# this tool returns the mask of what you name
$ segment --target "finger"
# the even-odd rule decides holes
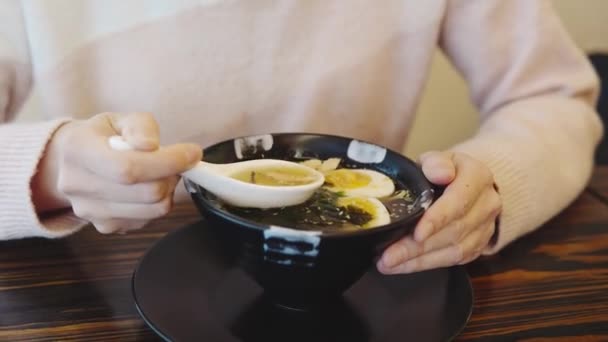
[[[403,263],[410,259],[414,258],[421,254],[422,249],[420,244],[414,240],[409,236],[407,236],[389,246],[383,253],[378,263],[378,269],[382,272],[387,272],[398,265]]]
[[[195,144],[176,144],[163,147],[151,152],[131,151],[115,151],[109,146],[105,137],[97,137],[83,141],[83,148],[72,151],[77,157],[73,158],[76,162],[82,162],[88,170],[109,180],[125,184],[130,184],[153,181],[180,174],[195,166],[202,158],[202,148]]]
[[[119,219],[138,220],[149,220],[164,216],[170,212],[172,203],[171,198],[167,197],[163,201],[152,204],[139,204],[111,202],[78,198],[72,198],[72,208],[76,216],[92,222],[97,222],[103,220]]]
[[[435,251],[461,241],[474,230],[484,226],[488,222],[493,222],[500,209],[500,199],[497,193],[489,187],[477,200],[471,211],[463,218],[452,222],[426,240],[420,243],[408,236],[394,243],[385,250],[381,259],[381,268],[388,269],[424,254]]]
[[[478,196],[484,189],[492,184],[493,178],[489,170],[479,163],[471,160],[471,158],[458,154],[453,157],[456,168],[456,178],[445,190],[442,195],[425,213],[418,224],[414,232],[414,236],[415,240],[420,242],[425,240],[432,235],[437,232],[448,223],[463,217],[470,210]]]
[[[118,134],[122,136],[128,144],[137,150],[144,151],[153,151],[159,148],[160,133],[158,125],[153,115],[145,112],[134,112],[136,113],[120,114],[114,113],[110,114],[112,125]]]
[[[419,158],[423,172],[427,179],[431,182],[438,185],[446,185],[452,182],[456,175],[456,171],[453,160],[452,162],[453,153],[449,152],[441,152],[433,151],[422,154]]]
[[[470,261],[480,255],[482,249],[490,239],[492,230],[489,228],[476,230],[471,233],[460,243],[452,244],[448,246],[432,252],[423,254],[406,262],[387,270],[385,269],[379,270],[386,274],[410,273],[451,266],[460,264],[464,261]]]
[[[480,229],[480,233],[477,241],[473,242],[476,246],[470,250],[468,254],[465,254],[459,264],[463,265],[473,261],[479,257],[490,242],[495,230],[495,220],[489,220],[483,224],[483,229]]]
[[[431,236],[426,240],[422,242],[420,247],[416,251],[421,254],[425,253],[429,253],[461,241],[474,230],[484,226],[489,222],[493,222],[500,211],[501,203],[499,196],[493,189],[487,188],[476,201],[472,209],[461,219],[452,222],[435,234]],[[418,256],[410,254],[410,258]]]
[[[121,234],[126,234],[127,232],[143,228],[149,221],[145,220],[121,220],[114,219],[110,220],[103,220],[92,222],[97,231],[103,234],[110,234],[114,233]]]
[[[77,197],[126,203],[133,203],[150,204],[160,202],[172,193],[180,177],[174,176],[155,181],[126,185],[107,180],[99,177],[84,169],[71,168],[61,173],[58,182],[58,188],[64,194],[71,197]]]
[[[130,151],[115,151],[109,146],[108,137],[117,133],[112,125],[130,126],[119,119],[119,114],[104,113],[87,120],[82,129],[71,136],[71,141],[66,147],[64,155],[67,161],[78,166],[83,166],[90,171],[107,179],[127,184],[157,180],[182,173],[196,164],[202,157],[202,150],[200,146],[193,144],[177,144],[158,149],[152,152]],[[147,114],[134,115],[127,117],[143,117],[142,121],[152,121],[145,119]],[[153,131],[154,127],[146,129]]]

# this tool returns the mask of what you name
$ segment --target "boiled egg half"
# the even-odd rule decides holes
[[[386,207],[378,199],[369,197],[342,197],[337,200],[337,206],[348,208],[353,207],[369,215],[372,218],[360,226],[363,228],[372,228],[390,223],[390,215]],[[355,215],[352,212],[351,215]]]
[[[389,196],[395,192],[395,185],[391,179],[382,173],[373,170],[361,169],[343,169],[331,170],[325,174],[325,187],[329,190],[335,192],[340,192],[347,196],[355,196],[380,198]]]

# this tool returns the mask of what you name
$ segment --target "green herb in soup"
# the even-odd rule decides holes
[[[224,209],[238,216],[264,224],[287,227],[305,230],[320,230],[329,231],[367,229],[387,224],[393,221],[398,220],[409,215],[412,208],[413,199],[409,190],[380,172],[369,170],[345,168],[340,168],[334,157],[329,168],[327,161],[308,161],[303,164],[324,173],[327,179],[332,180],[316,191],[308,201],[299,205],[287,207],[270,209],[241,208],[219,203]],[[250,173],[241,175],[243,181],[254,182],[261,182],[259,175]],[[283,176],[277,176],[271,173],[273,183]],[[366,182],[361,181],[364,177]]]
[[[338,202],[342,195],[321,188],[306,202],[300,205],[271,209],[242,208],[225,205],[225,208],[233,214],[253,220],[261,223],[310,230],[322,228],[331,228],[335,229],[348,228],[357,228],[363,226],[373,219],[372,213],[366,211],[353,205],[339,206]]]
[[[251,170],[247,170],[231,175],[231,178],[244,182],[261,185],[272,186],[293,186],[310,184],[316,180],[315,176],[310,172],[305,169],[294,167],[270,167]]]

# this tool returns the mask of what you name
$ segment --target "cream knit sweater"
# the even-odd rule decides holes
[[[469,83],[472,99],[484,117],[480,133],[454,148],[485,162],[494,173],[504,203],[498,243],[489,254],[544,223],[570,203],[583,188],[591,172],[593,151],[603,130],[593,107],[599,83],[585,58],[566,34],[546,0],[283,0],[79,0],[1,0],[0,5],[0,122],[0,200],[0,240],[32,236],[61,237],[79,228],[83,223],[69,213],[39,219],[31,200],[30,182],[50,136],[65,119],[86,118],[101,111],[146,111],[154,113],[161,127],[161,142],[193,141],[206,145],[233,136],[270,132],[303,131],[339,134],[372,141],[399,150],[405,142],[436,46],[440,46]],[[9,123],[33,89],[40,95],[47,121],[30,124]]]

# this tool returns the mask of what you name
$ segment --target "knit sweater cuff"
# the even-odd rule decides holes
[[[502,202],[502,211],[499,217],[495,240],[482,253],[486,255],[495,253],[519,237],[535,229],[533,208],[530,204],[534,201],[533,194],[530,190],[530,179],[525,167],[523,167],[513,159],[517,154],[504,147],[509,145],[490,142],[483,138],[476,138],[457,146],[451,150],[465,153],[482,162],[492,171],[496,185],[499,190]]]
[[[6,124],[0,126],[0,189],[0,240],[15,239],[29,237],[41,237],[52,238],[61,237],[72,233],[87,223],[76,217],[68,211],[42,218],[38,216],[32,200],[31,181],[37,170],[39,162],[52,135],[63,124],[69,119],[58,119],[52,121],[36,123],[18,124]]]

